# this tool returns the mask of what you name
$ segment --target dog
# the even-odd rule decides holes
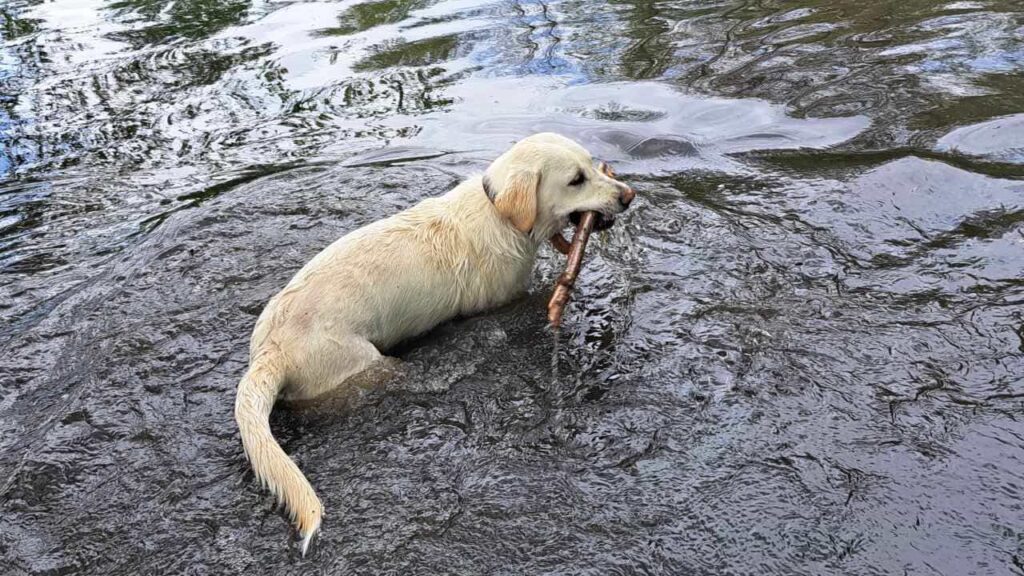
[[[541,133],[522,139],[494,161],[482,175],[469,178],[442,196],[429,198],[404,211],[355,230],[331,244],[302,267],[282,291],[271,298],[257,320],[250,342],[250,366],[238,385],[235,415],[245,453],[259,481],[281,501],[300,535],[303,556],[322,522],[323,506],[306,477],[273,438],[268,420],[276,400],[311,401],[345,387],[347,379],[383,361],[382,351],[457,316],[470,315],[505,304],[526,290],[539,246],[548,239],[564,253],[561,230],[584,210],[599,213],[599,227],[607,227],[636,197],[631,187],[602,173],[583,146],[559,134]]]

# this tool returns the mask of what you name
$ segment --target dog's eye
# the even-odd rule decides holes
[[[569,184],[571,186],[578,186],[584,183],[586,179],[586,177],[583,171],[579,171],[573,179]]]

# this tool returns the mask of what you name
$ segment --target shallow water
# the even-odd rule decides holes
[[[4,574],[440,574],[1024,574],[1024,7],[1012,0],[954,2],[833,0],[541,2],[411,1],[278,2],[255,0],[15,0],[0,8],[0,560]],[[232,419],[234,389],[247,361],[247,339],[261,306],[305,261],[342,233],[444,191],[523,135],[553,129],[579,139],[638,189],[639,199],[614,229],[595,237],[552,364],[553,337],[544,325],[544,302],[563,259],[544,251],[529,296],[495,312],[450,323],[395,351],[405,365],[388,390],[368,394],[355,410],[276,411],[271,425],[322,496],[328,515],[312,555],[301,559],[285,519],[251,477]]]

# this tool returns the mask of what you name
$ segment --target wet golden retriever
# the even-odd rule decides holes
[[[404,211],[351,232],[319,253],[268,303],[256,322],[250,345],[250,365],[238,387],[235,412],[244,450],[258,478],[284,505],[302,537],[302,554],[320,526],[324,508],[309,482],[272,436],[268,418],[278,396],[291,400],[311,400],[347,385],[346,380],[383,359],[381,351],[459,315],[468,315],[507,303],[526,289],[539,245],[565,227],[571,214],[589,210],[600,212],[607,223],[630,204],[635,194],[628,186],[599,172],[588,152],[576,142],[556,134],[544,133],[525,138],[495,160],[482,176],[472,177],[440,197],[430,198]]]

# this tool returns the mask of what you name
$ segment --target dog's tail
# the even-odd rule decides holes
[[[239,428],[244,450],[258,479],[273,493],[284,506],[302,538],[302,555],[306,553],[309,543],[320,527],[323,511],[322,505],[309,482],[273,437],[269,424],[269,417],[278,394],[284,383],[284,372],[264,355],[254,357],[251,366],[240,382],[237,393],[235,407],[235,417]]]

